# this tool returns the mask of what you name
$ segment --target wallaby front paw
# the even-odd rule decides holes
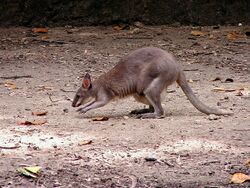
[[[78,110],[77,108],[77,112],[82,113],[80,114],[85,114],[87,112],[83,109],[85,108],[79,108]]]

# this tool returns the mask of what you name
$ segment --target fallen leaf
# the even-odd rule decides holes
[[[32,31],[34,33],[47,33],[48,31],[48,29],[46,28],[33,28]]]
[[[30,121],[17,121],[17,124],[20,125],[32,125],[32,122]]]
[[[88,145],[92,143],[94,141],[90,140],[84,140],[86,141],[82,141],[78,143],[79,146]]]
[[[98,117],[92,118],[92,121],[106,121],[110,118],[103,116],[105,117]]]
[[[22,121],[18,121],[17,124],[20,125],[41,125],[47,123],[47,120],[46,120],[42,119],[44,120],[40,120],[26,121],[28,120]]]
[[[15,83],[11,81],[6,81],[5,83],[5,87],[9,88],[7,89],[13,89],[11,90],[16,89],[17,89],[17,87]]]
[[[193,30],[192,32],[191,30],[191,35],[196,36],[205,36],[205,33],[198,30]]]
[[[37,178],[37,176],[31,173],[23,168],[18,168],[17,171],[21,173],[23,175],[27,176],[28,177]]]
[[[250,159],[248,160],[247,160],[245,164],[246,164],[246,166],[250,167]]]
[[[227,39],[230,40],[234,40],[238,38],[239,38],[239,34],[238,34],[235,32],[231,32],[227,34]]]
[[[231,182],[236,184],[240,184],[245,182],[246,181],[250,181],[250,176],[242,173],[237,173],[233,174],[233,175],[231,179]]]
[[[38,173],[40,172],[41,168],[40,166],[34,166],[32,167],[22,167],[17,169],[17,171],[26,176],[34,178],[37,178]]]
[[[50,38],[47,36],[42,36],[41,38],[42,40],[46,40]]]
[[[37,120],[33,120],[32,123],[34,125],[41,125],[47,123],[47,120],[43,119],[39,119],[41,120],[38,119]]]
[[[49,112],[47,111],[34,111],[33,110],[32,115],[39,116],[43,116],[47,114]]]
[[[119,25],[113,26],[113,30],[118,31],[122,30],[130,28],[129,27],[129,26],[125,24],[121,24]]]
[[[24,169],[26,169],[28,171],[33,173],[34,174],[40,173],[38,172],[42,169],[41,168],[40,166],[32,166],[30,167],[24,167]]]

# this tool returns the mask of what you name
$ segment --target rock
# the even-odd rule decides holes
[[[217,120],[221,119],[221,117],[213,114],[210,114],[208,117],[208,119],[212,121],[213,120]]]
[[[146,161],[150,162],[157,161],[157,159],[153,157],[146,157],[144,158],[145,160]]]

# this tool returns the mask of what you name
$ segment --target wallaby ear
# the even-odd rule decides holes
[[[88,89],[90,88],[91,84],[91,79],[89,74],[87,73],[86,73],[83,79],[82,86],[83,88]]]

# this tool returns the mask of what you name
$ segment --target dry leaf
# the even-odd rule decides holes
[[[36,175],[31,173],[31,172],[28,171],[23,168],[18,168],[17,171],[21,173],[23,175],[27,176],[28,177],[37,178],[37,176]]]
[[[33,28],[32,31],[34,33],[47,33],[48,31],[48,29],[46,28]]]
[[[28,171],[33,173],[34,174],[40,173],[38,172],[42,169],[41,168],[40,166],[32,166],[30,167],[24,167],[24,169]]]
[[[248,160],[247,160],[245,164],[246,164],[246,166],[250,167],[250,159]]]
[[[47,123],[47,120],[43,119],[39,119],[41,120],[38,119],[37,120],[33,120],[32,123],[34,125],[41,125]]]
[[[17,124],[20,125],[32,125],[32,122],[30,121],[18,121]]]
[[[92,118],[92,121],[106,121],[110,118],[103,116],[105,117],[98,117]]]
[[[31,167],[27,167],[19,168],[16,170],[26,176],[34,178],[36,178],[41,169],[41,167],[39,166],[35,166]]]
[[[29,121],[25,120],[27,121],[18,121],[17,124],[20,125],[41,125],[47,123],[47,120],[37,120]]]
[[[34,111],[33,110],[32,115],[41,116],[43,116],[47,114],[49,112],[47,111]]]
[[[11,81],[6,81],[5,83],[5,87],[7,87],[9,89],[17,89],[17,87],[15,83]]]
[[[231,179],[231,182],[236,184],[240,184],[245,182],[246,181],[250,181],[250,176],[242,173],[237,173],[233,174],[233,175]]]
[[[236,32],[232,32],[227,34],[227,39],[230,40],[234,40],[240,37],[239,36]]]
[[[205,33],[198,30],[193,30],[192,32],[191,30],[191,35],[196,36],[205,36]]]
[[[122,25],[113,26],[113,30],[118,31],[122,30],[130,28],[129,27],[129,26],[125,24],[120,24]]]
[[[42,36],[41,38],[42,40],[46,40],[50,38],[47,36]]]
[[[84,140],[86,141],[82,141],[77,144],[80,146],[87,145],[92,143],[94,141],[90,140]]]

